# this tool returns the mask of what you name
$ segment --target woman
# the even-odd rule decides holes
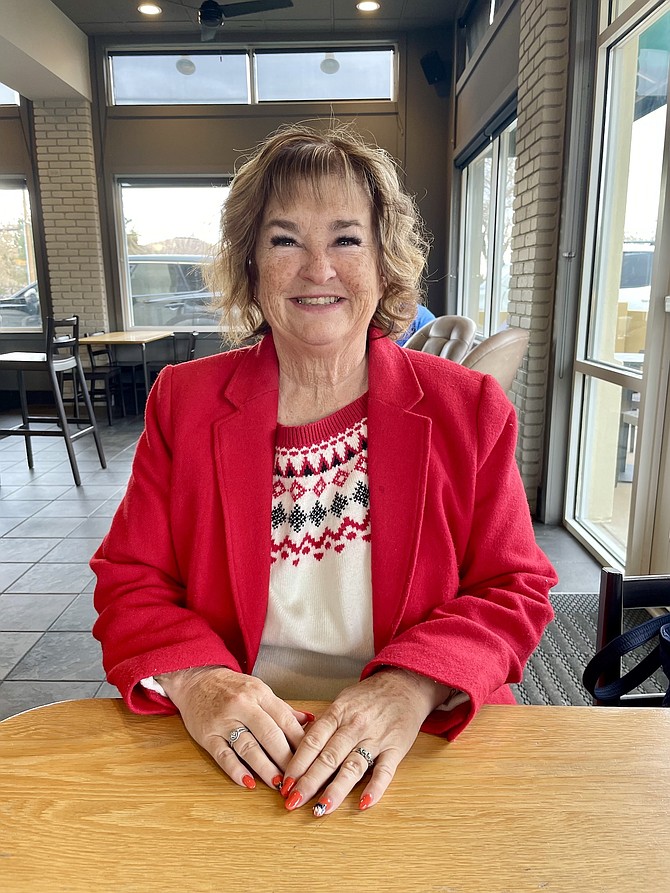
[[[102,641],[105,669],[132,709],[141,713],[180,713],[187,729],[236,783],[253,789],[256,777],[280,790],[291,810],[318,796],[314,815],[329,814],[366,775],[359,805],[363,810],[378,802],[420,729],[454,738],[484,703],[515,703],[507,683],[520,680],[525,662],[552,616],[547,593],[557,578],[536,544],[515,459],[516,413],[494,380],[424,353],[403,350],[392,342],[415,317],[426,250],[417,214],[388,156],[342,128],[323,134],[295,126],[273,135],[237,173],[223,212],[221,249],[216,263],[225,322],[262,337],[253,346],[163,370],[152,390],[126,496],[91,564],[97,575],[95,636]],[[289,706],[300,698],[333,700],[316,719]]]

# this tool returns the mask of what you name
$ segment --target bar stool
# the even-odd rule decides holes
[[[0,370],[15,371],[17,375],[22,419],[22,424],[9,428],[0,428],[0,435],[24,436],[29,469],[34,468],[31,437],[60,437],[64,439],[76,486],[82,485],[73,444],[80,437],[92,433],[94,437],[101,467],[106,468],[104,452],[78,352],[79,342],[79,319],[76,315],[66,319],[56,320],[52,317],[47,318],[45,352],[14,352],[0,354]],[[56,409],[56,416],[29,416],[24,374],[30,371],[40,371],[48,374]],[[75,400],[75,418],[68,418],[65,411],[59,380],[60,375],[71,372],[74,380],[75,394],[80,392],[87,412],[88,420],[79,418],[78,404]],[[56,422],[59,430],[44,430],[31,428],[31,423]],[[72,434],[69,429],[69,423],[86,425]],[[66,334],[57,334],[58,329],[66,330]]]

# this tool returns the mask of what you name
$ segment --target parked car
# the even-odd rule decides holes
[[[38,283],[32,282],[10,296],[0,297],[0,325],[7,328],[22,327],[31,327],[40,328],[41,322]]]
[[[637,311],[648,312],[654,251],[654,244],[646,242],[625,242],[623,248],[622,263],[618,301],[626,303],[629,311]]]
[[[133,255],[128,258],[129,282],[134,326],[180,326],[191,327],[216,325],[216,314],[208,308],[212,297],[204,282],[203,275],[204,268],[212,261],[210,257],[199,255]]]

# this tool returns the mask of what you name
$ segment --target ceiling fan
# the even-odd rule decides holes
[[[250,0],[243,2],[220,4],[212,0],[204,0],[198,11],[198,19],[201,29],[201,41],[210,41],[214,39],[217,31],[224,23],[224,19],[233,17],[274,10],[288,8],[293,6],[292,0]]]

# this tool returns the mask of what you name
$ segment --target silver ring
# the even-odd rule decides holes
[[[241,726],[232,730],[227,740],[230,747],[233,748],[234,743],[240,736],[242,734],[250,731],[247,727]]]
[[[374,765],[374,760],[372,756],[369,751],[362,747],[357,747],[351,752],[359,754],[366,760],[369,769],[372,769]]]

